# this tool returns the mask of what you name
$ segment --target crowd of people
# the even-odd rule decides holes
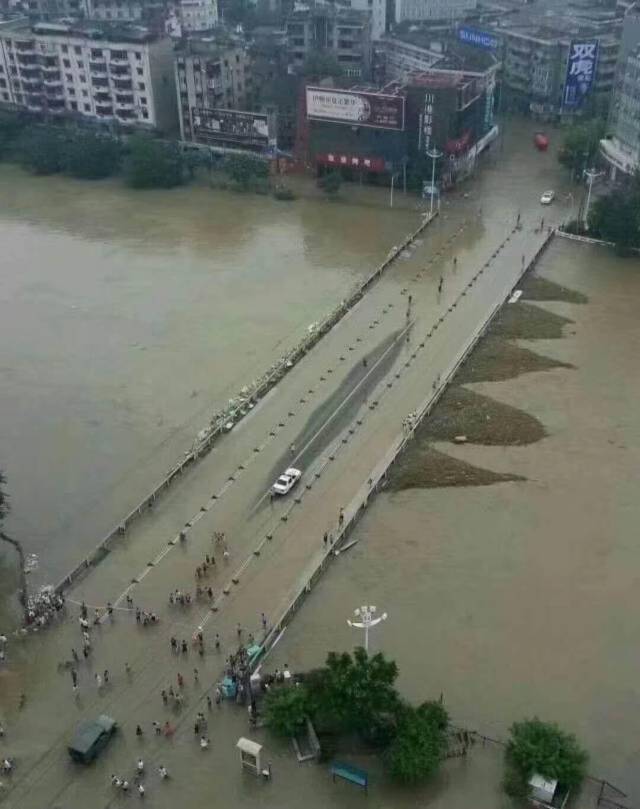
[[[25,614],[25,629],[36,631],[46,627],[63,613],[65,606],[65,600],[64,595],[56,593],[52,587],[44,587],[35,594],[29,597],[26,607]]]

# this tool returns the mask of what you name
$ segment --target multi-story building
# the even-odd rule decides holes
[[[375,41],[379,39],[385,34],[387,27],[387,0],[350,0],[350,5],[352,9],[369,12],[371,23],[371,39]]]
[[[252,81],[250,57],[245,47],[233,42],[199,38],[186,40],[176,49],[174,63],[181,136],[183,140],[195,140],[194,115],[199,115],[196,111],[220,109],[246,110],[252,103]]]
[[[70,115],[95,121],[153,128],[170,133],[178,127],[173,67],[173,48],[170,38],[154,36],[143,28],[76,23],[44,22],[31,26],[21,23],[0,28],[0,103],[49,115]]]
[[[445,21],[452,22],[463,18],[471,11],[475,10],[478,5],[478,0],[394,0],[395,23],[406,21]]]
[[[25,0],[28,11],[41,19],[54,19],[65,16],[110,22],[139,22],[157,32],[164,31],[167,27],[176,37],[186,33],[199,32],[211,30],[218,22],[218,0]]]
[[[606,138],[601,141],[601,154],[613,181],[620,175],[625,177],[633,173],[640,165],[640,3],[634,3],[625,10],[614,94],[610,109]]]
[[[294,10],[287,20],[286,26],[287,30],[289,63],[294,70],[299,70],[311,54],[319,52],[333,55],[342,69],[345,76],[349,78],[368,78],[370,72],[371,56],[371,19],[368,12],[318,2],[310,6]]]
[[[500,29],[503,45],[503,83],[510,106],[523,112],[550,119],[582,114],[587,110],[601,115],[606,113],[614,86],[619,39],[614,31],[599,30],[590,25],[577,22],[562,29],[537,25]],[[563,98],[568,62],[572,42],[594,42],[598,42],[598,52],[592,84],[586,103],[578,108],[564,107]]]

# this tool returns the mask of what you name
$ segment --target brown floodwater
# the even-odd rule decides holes
[[[10,165],[0,165],[0,234],[3,250],[0,273],[0,464],[7,474],[12,510],[7,527],[39,559],[34,578],[51,582],[72,566],[152,488],[219,408],[300,339],[310,325],[333,307],[419,220],[413,207],[384,208],[384,194],[360,192],[360,204],[337,204],[309,197],[285,204],[267,197],[217,192],[198,185],[171,191],[134,192],[115,182],[80,182],[58,177],[36,178]]]
[[[588,304],[553,303],[535,304],[572,319],[561,339],[524,341],[519,344],[576,368],[554,368],[501,382],[474,384],[471,389],[539,418],[548,436],[522,447],[436,445],[440,451],[484,469],[523,477],[524,481],[465,488],[412,489],[378,496],[354,534],[358,544],[338,558],[286,632],[268,665],[300,669],[321,664],[328,649],[348,649],[364,640],[345,622],[357,605],[374,604],[390,617],[371,633],[372,649],[383,651],[399,663],[401,692],[414,701],[443,696],[455,721],[494,737],[505,738],[511,722],[531,715],[557,721],[577,735],[591,755],[589,770],[623,788],[636,802],[640,794],[637,706],[640,699],[638,679],[640,618],[637,471],[640,460],[640,424],[638,420],[640,330],[636,313],[640,286],[637,259],[620,260],[609,251],[557,239],[540,264],[541,275],[588,295]]]

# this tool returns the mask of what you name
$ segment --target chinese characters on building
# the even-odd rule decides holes
[[[595,76],[598,52],[598,41],[578,42],[572,41],[570,46],[567,67],[567,71],[563,96],[563,106],[570,108],[580,107],[591,89]]]

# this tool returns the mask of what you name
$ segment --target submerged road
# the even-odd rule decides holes
[[[111,805],[115,799],[109,780],[110,773],[130,770],[137,753],[134,729],[139,722],[150,735],[151,722],[170,718],[177,726],[174,744],[193,738],[193,720],[220,675],[225,656],[237,646],[239,626],[245,643],[250,632],[259,640],[262,634],[261,613],[275,621],[323,551],[323,533],[335,530],[340,508],[347,506],[402,430],[402,419],[419,405],[521,273],[522,262],[534,254],[545,236],[539,227],[542,214],[549,225],[563,218],[562,208],[542,209],[528,184],[516,183],[505,199],[482,211],[475,197],[448,208],[418,243],[254,410],[143,517],[97,567],[69,593],[69,601],[103,608],[110,601],[115,607],[114,618],[94,627],[92,661],[79,667],[79,697],[73,698],[69,672],[52,673],[81,646],[76,607],[69,603],[70,620],[42,635],[36,652],[25,652],[25,684],[15,682],[12,696],[24,690],[28,701],[19,718],[12,713],[11,752],[20,761],[6,792],[6,805],[16,809],[40,809],[46,805],[76,809]],[[121,727],[120,737],[90,770],[80,770],[69,762],[65,745],[79,719],[102,713],[113,715]],[[195,567],[213,552],[217,565],[201,583],[212,586],[214,596],[184,608],[168,604],[172,590],[196,591]],[[300,466],[303,478],[289,497],[273,500],[265,496],[276,475],[289,465]],[[177,716],[161,705],[160,690],[175,684],[178,670],[187,679],[186,704]],[[175,657],[168,648],[170,635],[189,642],[198,625],[204,628],[206,653]],[[164,738],[148,738],[145,756],[150,768],[168,755]],[[144,628],[136,624],[127,596],[139,607],[159,614],[160,625]],[[224,532],[230,549],[226,560],[211,540],[215,531]],[[94,672],[111,671],[110,686],[97,692]],[[488,171],[482,183],[500,185],[498,171]],[[156,793],[154,807],[175,802]],[[522,217],[523,228],[512,234],[518,209]],[[485,262],[489,264],[471,287],[470,282]],[[221,652],[213,649],[216,633],[221,637]],[[130,678],[124,674],[125,661],[133,668]],[[199,684],[194,684],[193,667],[199,670]],[[215,745],[215,727],[209,730]]]

